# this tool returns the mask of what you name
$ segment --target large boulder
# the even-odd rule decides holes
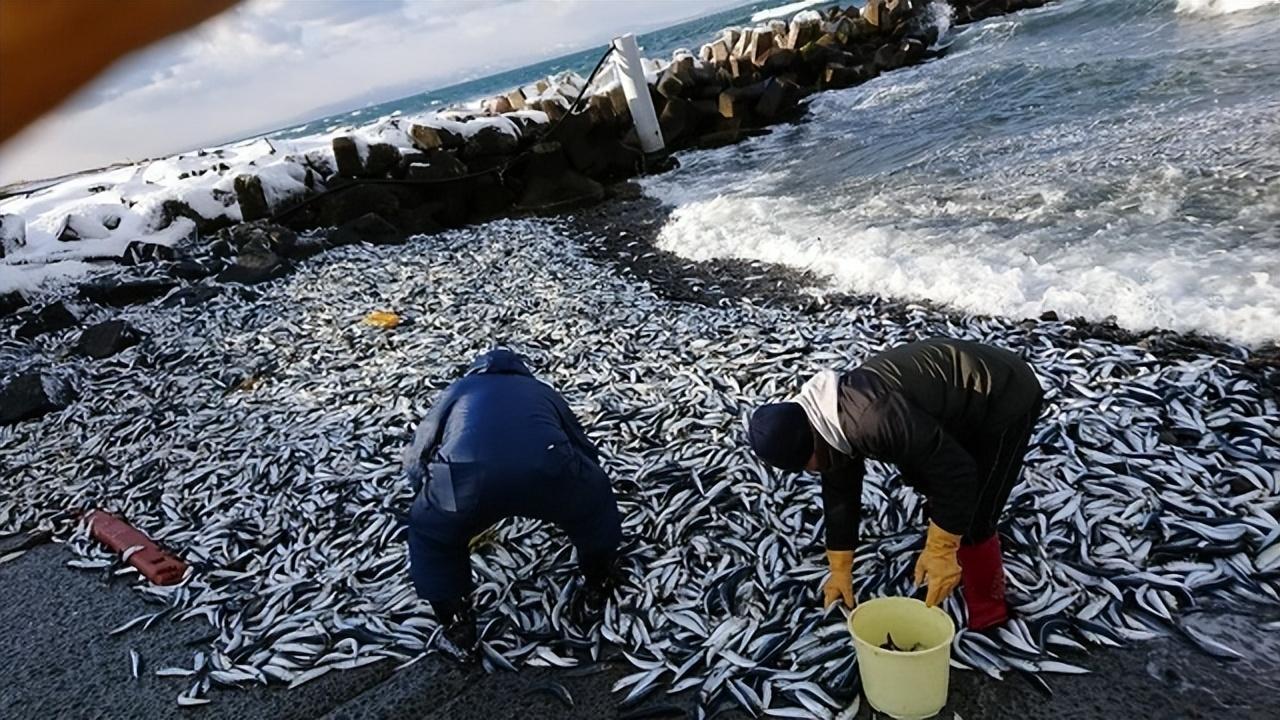
[[[241,250],[234,263],[221,271],[216,278],[221,283],[235,283],[247,285],[257,284],[277,278],[287,273],[289,269],[289,263],[269,247],[255,243]]]
[[[417,180],[443,180],[456,178],[468,174],[468,167],[451,151],[436,149],[426,153],[426,162],[414,163],[408,167],[407,178]]]
[[[182,288],[170,294],[160,305],[165,308],[184,307],[190,307],[202,305],[218,295],[222,291],[216,286],[194,285]]]
[[[148,263],[174,260],[177,256],[176,251],[170,246],[138,240],[134,240],[129,243],[124,252],[120,261],[122,265],[133,266]]]
[[[331,233],[328,242],[333,246],[352,244],[363,242],[382,245],[403,243],[405,239],[404,234],[388,221],[376,214],[370,213],[343,224]]]
[[[33,313],[28,314],[25,320],[16,330],[16,337],[25,340],[30,340],[40,335],[68,328],[78,323],[78,319],[66,306],[64,302],[59,301],[45,306]]]
[[[180,260],[168,266],[168,272],[171,276],[179,279],[191,281],[198,280],[213,274],[218,271],[219,267],[212,267],[204,263],[192,260]]]
[[[336,174],[342,177],[354,178],[362,176],[364,172],[364,164],[358,142],[351,137],[341,136],[333,139],[332,146],[336,167]]]
[[[373,143],[368,146],[367,156],[365,160],[364,176],[372,178],[384,178],[395,172],[400,165],[401,159],[400,151],[393,145],[386,143]]]
[[[161,279],[113,279],[95,281],[81,286],[79,292],[84,299],[104,305],[117,307],[146,302],[165,295],[178,285],[173,281]]]
[[[383,217],[394,217],[401,208],[401,200],[396,188],[388,184],[356,184],[331,193],[318,202],[319,207],[316,227],[336,227],[356,218],[372,212]]]
[[[462,152],[464,157],[478,157],[513,154],[518,148],[519,141],[515,134],[493,126],[485,126],[467,139]]]
[[[442,149],[449,150],[462,148],[466,140],[462,136],[447,129],[423,125],[413,124],[410,128],[409,133],[414,145],[424,151]]]
[[[234,178],[233,185],[243,220],[249,222],[264,219],[271,216],[272,210],[260,178],[256,175],[250,174],[242,174]]]
[[[785,80],[771,77],[767,82],[764,90],[756,104],[754,110],[756,114],[771,121],[779,118],[795,107],[801,93],[800,88],[795,84]]]
[[[604,188],[600,184],[570,168],[560,143],[553,141],[547,141],[534,146],[530,151],[530,158],[524,174],[524,191],[519,200],[519,206],[524,209],[537,211],[595,202],[604,199]]]
[[[81,355],[97,359],[108,357],[138,343],[140,338],[136,330],[122,320],[112,320],[96,324],[85,329],[82,333],[76,345],[76,352]]]
[[[231,258],[248,247],[261,247],[269,249],[278,254],[288,256],[297,241],[297,234],[289,228],[263,220],[239,224],[219,232],[214,241],[220,245],[218,254]]]
[[[44,375],[37,371],[31,371],[13,378],[0,389],[0,424],[7,425],[39,417],[48,413],[64,409],[74,398],[74,392],[66,382],[54,376]]]
[[[27,306],[28,302],[25,296],[17,290],[5,293],[0,293],[0,317],[4,317],[10,315]]]
[[[26,245],[26,223],[24,217],[13,214],[0,214],[0,259]]]

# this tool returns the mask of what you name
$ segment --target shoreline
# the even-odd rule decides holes
[[[589,255],[619,267],[648,282],[667,299],[715,305],[720,299],[743,298],[809,313],[830,308],[866,306],[886,315],[886,319],[902,319],[910,307],[919,307],[955,320],[972,319],[1033,328],[1058,325],[1071,328],[1076,339],[1106,341],[1140,348],[1160,359],[1188,359],[1203,355],[1238,360],[1260,385],[1280,394],[1280,337],[1255,347],[1198,332],[1178,332],[1158,328],[1132,329],[1081,318],[1023,318],[965,313],[926,299],[902,299],[824,289],[816,295],[811,289],[820,289],[828,280],[812,272],[765,262],[729,259],[696,262],[657,247],[657,236],[671,209],[649,196],[632,180],[610,188],[612,197],[603,203],[574,212],[568,221],[597,241],[586,247]]]

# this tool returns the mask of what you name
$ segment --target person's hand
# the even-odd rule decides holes
[[[856,604],[853,593],[852,580],[853,551],[827,551],[830,573],[823,587],[823,608],[828,608],[837,600],[842,600],[846,607],[852,609]]]
[[[915,584],[919,586],[927,583],[926,605],[930,607],[936,606],[945,600],[959,584],[961,577],[961,567],[956,559],[962,536],[949,533],[930,521],[925,546],[915,566]]]

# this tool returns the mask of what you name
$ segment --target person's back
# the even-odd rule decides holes
[[[521,464],[536,460],[551,445],[570,442],[556,403],[558,396],[553,389],[532,377],[522,363],[517,368],[509,365],[499,370],[489,369],[457,381],[448,420],[442,431],[435,460],[452,463]]]
[[[463,661],[473,656],[476,634],[469,598],[471,586],[468,543],[472,537],[501,519],[519,516],[548,521],[563,528],[578,552],[579,565],[587,581],[575,606],[599,608],[608,592],[610,571],[621,539],[620,519],[609,480],[597,463],[597,451],[558,392],[536,379],[517,355],[502,349],[479,356],[464,376],[438,396],[405,455],[405,468],[417,494],[409,514],[410,573],[419,596],[429,601],[446,629],[436,639],[444,652]]]
[[[875,355],[853,372],[870,372],[958,436],[965,437],[980,427],[987,430],[1003,427],[1023,412],[1029,398],[1042,394],[1039,383],[1027,364],[1015,354],[1001,348],[969,341],[947,338],[933,338],[896,347]]]

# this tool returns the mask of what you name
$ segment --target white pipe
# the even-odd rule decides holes
[[[614,40],[614,46],[618,53],[619,77],[637,133],[641,148],[646,153],[654,153],[664,150],[664,143],[656,114],[649,91],[637,44],[633,34],[628,33]]]

